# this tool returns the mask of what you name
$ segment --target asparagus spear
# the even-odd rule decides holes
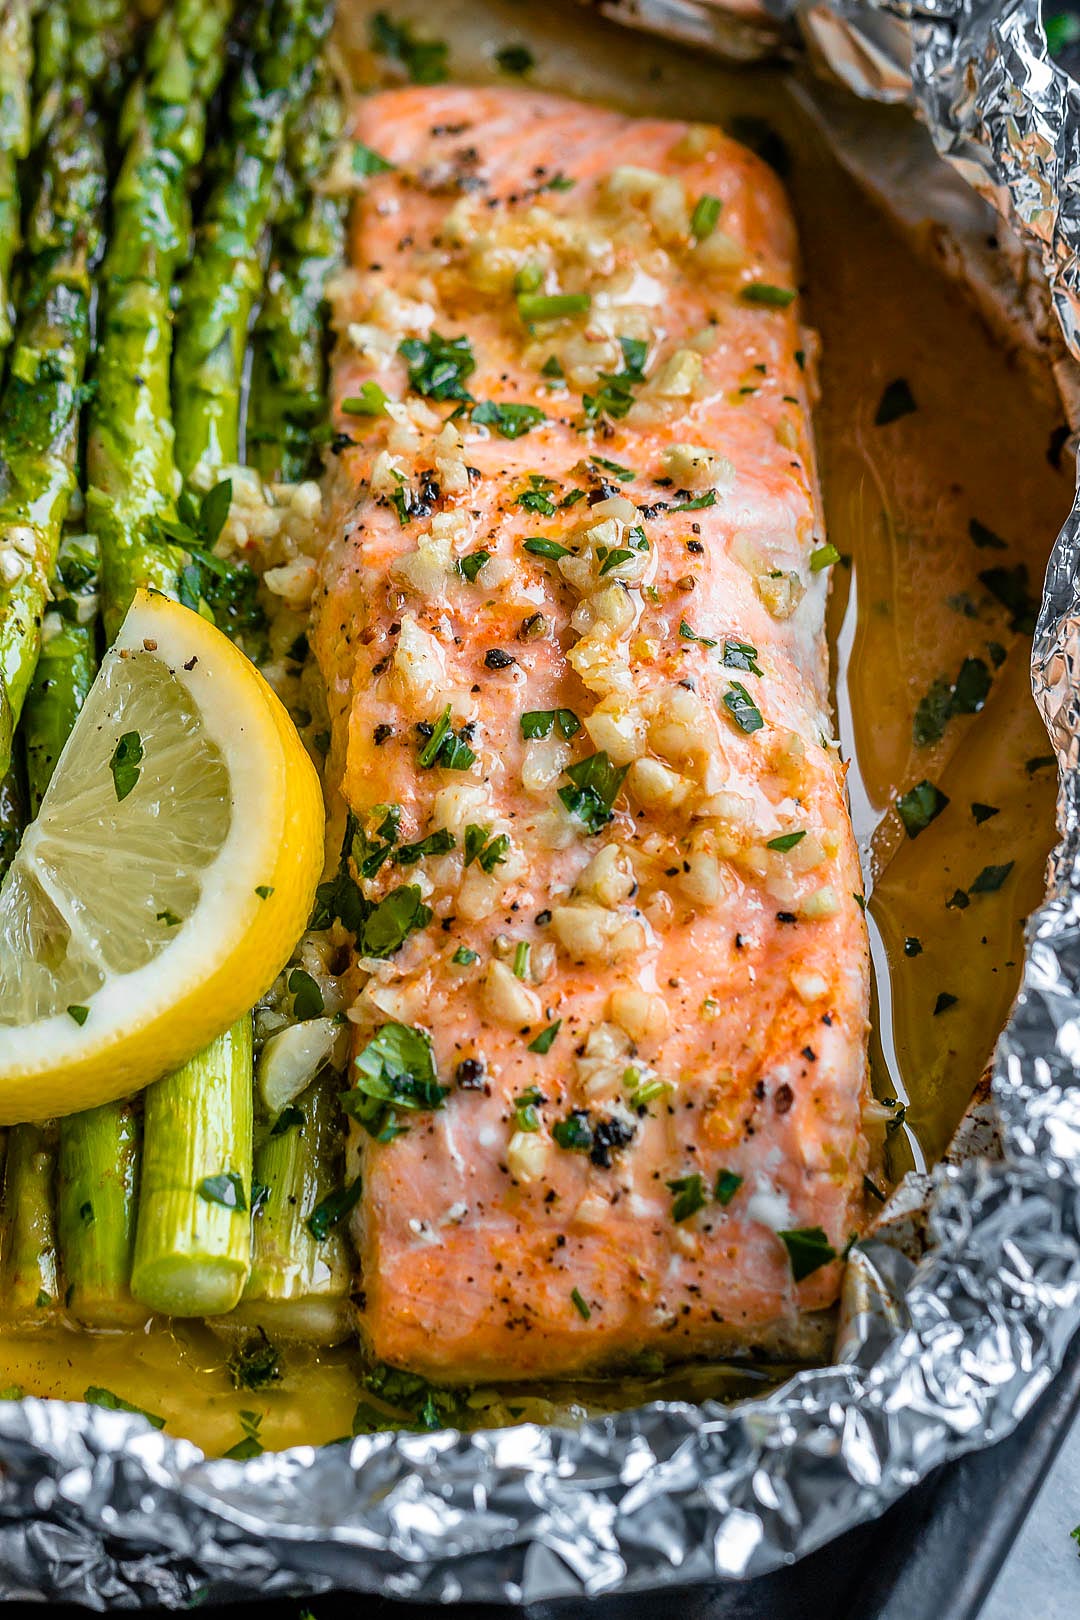
[[[153,1084],[145,1094],[144,1143],[132,1285],[134,1296],[155,1311],[177,1316],[218,1315],[233,1309],[239,1299],[250,1269],[252,1161],[252,1032],[250,1015],[175,1074]]]
[[[248,459],[267,481],[296,481],[314,472],[318,462],[315,431],[326,413],[325,313],[327,280],[342,258],[345,207],[341,199],[313,189],[328,166],[341,135],[343,115],[342,99],[324,65],[315,91],[289,134],[289,179],[275,223],[265,298],[254,329],[246,437]]]
[[[25,748],[30,815],[36,816],[51,774],[96,674],[97,552],[92,537],[77,534],[61,541],[53,590],[54,601],[43,621],[41,651],[24,706],[21,729]]]
[[[22,1123],[8,1130],[2,1203],[0,1209],[0,1310],[6,1323],[15,1326],[42,1325],[55,1318],[60,1299],[52,1193],[55,1158],[55,1126]]]
[[[12,266],[20,237],[20,214],[18,167],[29,151],[32,127],[29,88],[32,66],[32,44],[29,0],[3,0],[0,10],[0,352],[6,350],[13,337],[11,283]]]
[[[267,1189],[264,1205],[254,1219],[252,1271],[233,1319],[239,1324],[263,1327],[271,1336],[319,1344],[336,1344],[350,1332],[349,1288],[351,1268],[342,1228],[333,1226],[320,1239],[308,1224],[316,1209],[341,1186],[342,1131],[337,1096],[340,1078],[317,1079],[290,1109],[284,1111],[262,1141],[255,1158],[255,1183]]]
[[[139,1119],[131,1102],[106,1105],[60,1121],[57,1175],[57,1223],[68,1310],[79,1321],[93,1327],[133,1326],[145,1321],[148,1311],[133,1300],[129,1288],[134,1240],[134,1213],[139,1171]]]
[[[65,513],[74,485],[81,387],[90,339],[91,271],[100,243],[105,171],[100,132],[80,93],[70,96],[43,146],[41,183],[28,225],[25,288],[8,375],[0,399],[0,774],[10,765],[13,733],[37,659],[41,622]]]
[[[27,792],[22,762],[16,755],[5,775],[0,781],[0,880],[4,876],[18,848],[27,818]]]
[[[188,237],[188,183],[204,149],[207,103],[221,77],[229,7],[212,0],[179,0],[159,18],[150,40],[144,77],[130,95],[121,124],[126,153],[113,195],[112,235],[103,273],[103,310],[87,451],[89,520],[101,547],[104,618],[108,635],[114,635],[137,587],[152,586],[176,597],[185,557],[181,548],[165,539],[161,525],[175,520],[178,483],[174,462],[169,385],[172,286]]]
[[[274,0],[257,11],[251,47],[246,53],[230,96],[227,133],[228,165],[213,186],[198,231],[194,257],[183,286],[178,322],[173,378],[176,424],[176,458],[183,477],[202,484],[217,470],[239,460],[240,398],[250,316],[263,282],[263,240],[274,196],[275,175],[282,152],[287,118],[309,90],[314,57],[331,21],[332,7],[326,0]]]

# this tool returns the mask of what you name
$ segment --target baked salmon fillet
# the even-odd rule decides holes
[[[337,302],[338,500],[313,631],[332,711],[331,771],[350,813],[337,891],[365,981],[354,1007],[355,1063],[348,1100],[364,1184],[356,1215],[361,1334],[374,1356],[442,1382],[580,1375],[761,1346],[781,1354],[807,1349],[839,1288],[844,1250],[865,1219],[868,951],[858,866],[829,710],[824,612],[832,551],[822,531],[811,437],[793,222],[776,175],[717,129],[635,118],[530,90],[435,87],[385,91],[364,102],[356,132],[367,181]]]

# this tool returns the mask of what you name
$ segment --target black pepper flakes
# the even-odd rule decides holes
[[[485,653],[484,662],[487,668],[493,670],[500,670],[508,668],[516,662],[514,656],[499,648],[491,648]]]

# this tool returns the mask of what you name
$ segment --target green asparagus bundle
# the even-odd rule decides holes
[[[210,482],[219,469],[238,461],[240,448],[240,397],[251,315],[263,285],[266,229],[274,200],[276,172],[282,155],[287,120],[309,91],[314,59],[331,21],[332,7],[326,0],[274,0],[258,9],[250,48],[246,53],[230,97],[225,146],[229,154],[226,167],[212,187],[198,231],[194,257],[184,282],[178,321],[173,377],[177,462],[183,476],[198,485]]]
[[[317,430],[326,417],[326,284],[342,258],[345,208],[343,200],[316,189],[342,136],[343,101],[325,65],[315,89],[289,133],[288,175],[275,220],[266,293],[253,333],[246,433],[247,459],[267,481],[293,482],[312,474],[318,464]]]
[[[7,349],[13,335],[11,281],[13,263],[21,235],[18,165],[29,153],[32,126],[29,90],[32,66],[32,38],[29,0],[4,0],[0,7],[0,353]]]
[[[24,292],[6,381],[0,397],[0,773],[10,765],[13,733],[37,660],[42,618],[65,514],[73,489],[83,377],[90,343],[91,273],[101,242],[101,219],[105,190],[105,166],[100,130],[79,93],[74,93],[61,110],[43,147],[41,181],[28,224]]]
[[[113,195],[112,236],[103,271],[103,309],[87,450],[89,520],[101,549],[104,618],[108,635],[114,635],[137,587],[154,587],[176,597],[185,558],[182,549],[170,543],[162,525],[175,520],[178,483],[174,462],[169,388],[173,283],[189,237],[189,185],[204,148],[207,104],[223,72],[228,8],[217,0],[179,0],[160,17],[149,42],[145,74],[129,97],[122,120],[125,155]]]

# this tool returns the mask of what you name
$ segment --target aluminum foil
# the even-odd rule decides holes
[[[667,1403],[588,1422],[573,1433],[530,1426],[477,1434],[374,1435],[336,1446],[265,1455],[248,1463],[206,1460],[193,1445],[155,1433],[140,1418],[36,1399],[0,1403],[0,1597],[43,1597],[119,1607],[356,1588],[409,1598],[524,1601],[764,1573],[876,1514],[940,1463],[1008,1434],[1052,1378],[1080,1314],[1080,502],[1052,555],[1033,655],[1034,688],[1062,762],[1061,843],[1052,860],[1048,900],[1030,921],[1023,987],[994,1059],[993,1091],[1005,1156],[946,1163],[926,1183],[904,1187],[879,1235],[852,1254],[836,1366],[802,1373],[769,1397],[730,1408]],[[848,87],[877,100],[910,96],[943,156],[1038,249],[1068,346],[1080,357],[1080,202],[1071,183],[1080,155],[1080,92],[1048,59],[1034,0],[838,0],[800,15],[813,49]],[[697,0],[604,0],[604,9],[663,32],[691,26],[698,45],[731,35],[720,8]]]

